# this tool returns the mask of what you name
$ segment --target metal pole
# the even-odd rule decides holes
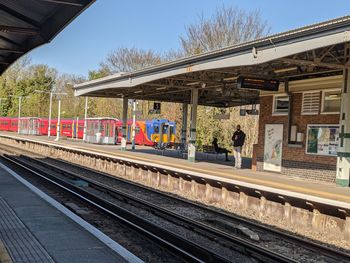
[[[51,91],[50,93],[50,98],[49,113],[49,119],[48,123],[49,121],[48,132],[48,137],[52,136],[51,135],[51,122],[52,102],[53,93]]]
[[[135,137],[136,121],[136,100],[133,100],[133,116],[132,131],[132,149],[134,152],[135,148]]]
[[[76,139],[75,137],[76,141],[78,139],[79,125],[79,117],[77,117],[76,120],[75,135]]]
[[[350,98],[350,69],[343,69],[343,84],[341,98],[341,111],[339,125],[340,123],[340,135],[339,144],[337,150],[337,163],[336,182],[337,186],[348,187],[350,182],[350,140],[349,136],[350,132],[350,116],[348,115],[350,111],[350,106],[349,102]],[[347,51],[349,47],[350,49],[350,44],[346,44],[345,48]]]
[[[18,117],[18,135],[20,132],[20,125],[21,111],[21,106],[22,98],[23,97],[19,96],[19,102]]]
[[[121,147],[121,151],[125,151],[126,150],[127,138],[127,119],[128,103],[128,99],[124,97],[123,100],[123,113],[122,120],[123,118],[122,129],[122,134]]]
[[[85,107],[84,118],[84,122],[83,137],[83,141],[86,141],[86,137],[87,123],[87,118],[88,102],[88,97],[85,97]]]
[[[183,112],[182,121],[182,129],[181,138],[181,142],[183,146],[186,145],[187,137],[187,125],[188,109],[188,103],[183,103],[183,107],[182,108]]]
[[[59,141],[60,137],[60,116],[61,104],[61,100],[59,96],[58,99],[58,114],[57,129],[57,133],[55,141]]]
[[[192,104],[191,119],[190,134],[190,138],[188,150],[188,160],[192,162],[195,162],[196,146],[196,127],[197,115],[198,95],[198,89],[192,89]]]

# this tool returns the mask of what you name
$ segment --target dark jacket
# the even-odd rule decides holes
[[[212,144],[214,148],[215,152],[219,152],[219,148],[220,149],[218,145],[217,141],[213,141]]]
[[[235,131],[232,137],[233,142],[233,146],[236,147],[243,146],[245,139],[246,136],[245,133],[241,130],[237,131]]]

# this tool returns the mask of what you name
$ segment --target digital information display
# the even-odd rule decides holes
[[[269,91],[278,91],[279,85],[280,82],[277,80],[269,80],[261,79],[245,78],[247,77],[239,76],[237,80],[237,87],[241,89],[255,89]]]

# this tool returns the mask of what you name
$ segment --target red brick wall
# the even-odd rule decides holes
[[[285,161],[301,162],[302,169],[308,169],[308,163],[310,164],[310,168],[314,171],[318,164],[323,167],[326,165],[330,165],[331,174],[335,173],[336,157],[329,156],[311,155],[305,153],[305,147],[307,128],[307,124],[339,124],[339,114],[329,114],[307,115],[301,115],[302,99],[302,93],[295,93],[292,95],[293,105],[292,104],[293,110],[292,125],[297,125],[297,131],[304,133],[304,140],[301,148],[297,148],[288,146],[288,116],[286,115],[280,116],[272,115],[273,96],[264,96],[260,98],[260,106],[259,127],[258,142],[254,147],[254,154],[253,167],[257,166],[260,171],[258,162],[263,160],[264,148],[265,124],[283,124],[283,144],[282,159]],[[283,172],[283,167],[282,169],[282,173],[288,173],[288,171]],[[309,171],[304,173],[309,175]],[[306,176],[300,175],[301,178]],[[326,181],[330,181],[329,177]]]

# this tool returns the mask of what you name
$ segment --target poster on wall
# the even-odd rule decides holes
[[[308,154],[326,155],[333,156],[337,156],[337,149],[339,142],[339,125],[308,125],[307,129],[306,152]]]
[[[266,170],[270,171],[281,172],[282,158],[282,153],[283,131],[283,124],[266,124],[265,127],[265,135],[264,154],[264,158],[263,169]]]

